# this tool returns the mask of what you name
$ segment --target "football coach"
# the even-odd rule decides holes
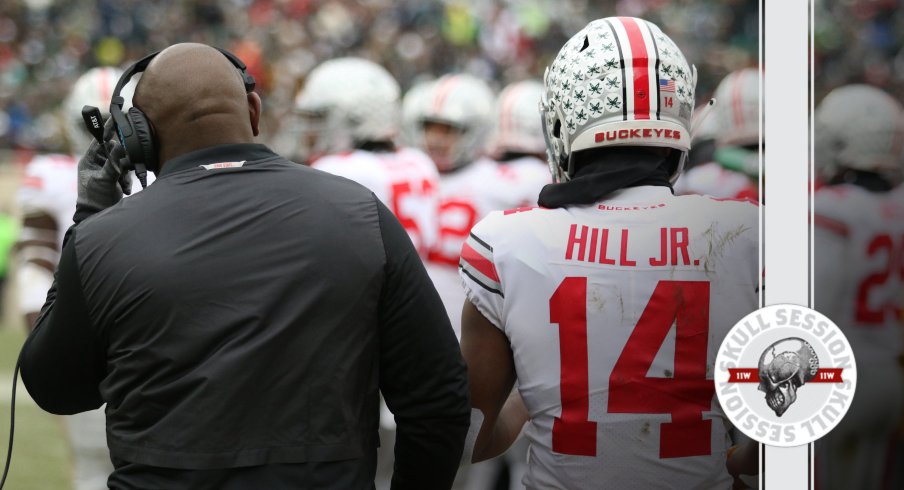
[[[20,357],[23,381],[34,400],[47,412],[66,415],[106,406],[107,435],[114,471],[107,481],[111,489],[372,489],[375,469],[380,391],[398,422],[392,489],[449,489],[460,459],[470,417],[466,369],[444,308],[402,226],[371,192],[353,182],[287,161],[256,141],[262,104],[242,63],[230,53],[200,44],[176,44],[135,64],[117,87],[142,70],[130,111],[123,112],[115,91],[113,121],[105,126],[105,144],[93,143],[79,164],[79,192],[76,225],[69,230],[49,297]],[[120,169],[127,165],[125,155],[156,171],[156,182],[130,199],[122,200]]]

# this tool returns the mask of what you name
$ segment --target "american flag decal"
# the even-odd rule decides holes
[[[659,82],[660,88],[660,92],[675,92],[676,88],[674,80],[668,79],[660,79]]]

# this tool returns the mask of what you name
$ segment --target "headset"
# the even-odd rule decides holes
[[[124,72],[114,89],[110,106],[110,111],[119,140],[143,187],[146,187],[146,172],[150,171],[156,174],[159,167],[156,139],[151,126],[145,114],[139,109],[135,107],[130,107],[127,112],[123,112],[124,98],[119,94],[133,76],[144,71],[150,63],[161,51],[157,51],[137,61]],[[247,66],[236,56],[227,50],[217,47],[213,47],[221,53],[240,71],[246,93],[252,92],[256,84],[254,77],[247,72]]]

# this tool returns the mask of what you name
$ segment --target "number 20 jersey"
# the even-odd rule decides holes
[[[666,187],[640,187],[621,190],[593,206],[494,212],[476,226],[462,249],[460,270],[469,301],[510,339],[520,392],[532,417],[525,435],[530,439],[529,468],[523,483],[529,488],[655,488],[694,489],[729,488],[732,482],[724,467],[729,444],[726,423],[714,395],[713,367],[718,349],[729,328],[757,307],[758,269],[758,219],[756,206],[748,202],[724,201],[702,196],[673,196]]]
[[[814,203],[816,307],[841,327],[851,344],[859,362],[897,364],[902,344],[900,317],[904,279],[904,193],[900,189],[889,192],[872,192],[854,185],[824,186],[816,192]]]

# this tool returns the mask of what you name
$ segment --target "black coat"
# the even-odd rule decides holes
[[[449,488],[457,467],[469,421],[466,368],[440,300],[402,226],[370,191],[348,180],[289,162],[261,145],[224,145],[194,152],[167,162],[154,185],[71,228],[65,244],[55,282],[36,328],[22,349],[22,377],[31,396],[46,411],[66,415],[106,405],[108,442],[115,469],[110,479],[111,488],[372,488],[376,458],[379,391],[395,415],[398,426],[394,488]]]

